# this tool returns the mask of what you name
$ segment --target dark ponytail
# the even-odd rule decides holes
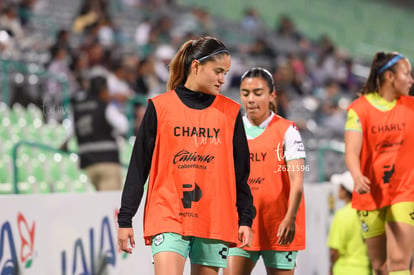
[[[395,52],[385,53],[381,51],[375,54],[371,64],[370,71],[368,78],[365,83],[361,91],[362,94],[366,94],[378,91],[378,90],[384,81],[384,72],[388,70],[395,72],[395,64],[401,59],[405,57]]]
[[[200,63],[203,64],[209,61],[215,60],[216,57],[220,55],[225,54],[230,55],[229,51],[225,45],[219,40],[213,37],[207,37],[203,37],[197,40],[189,40],[184,43],[171,61],[169,65],[169,78],[167,84],[167,90],[173,90],[178,86],[185,83],[190,72],[192,60],[199,60]]]
[[[192,45],[192,39],[183,44],[177,53],[171,61],[169,65],[169,76],[167,84],[167,91],[172,90],[182,83],[184,83],[188,75],[189,64],[186,64],[186,59],[188,59],[190,48]]]

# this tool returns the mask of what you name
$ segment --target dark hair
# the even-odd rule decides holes
[[[79,16],[80,15],[84,15],[88,13],[91,9],[91,5],[92,6],[90,1],[83,1],[83,2],[80,7],[77,15]]]
[[[340,185],[342,189],[346,192],[346,196],[347,195],[349,199],[352,199],[353,195],[353,192],[348,191],[344,186],[342,183],[341,185]]]
[[[63,39],[61,38],[68,34],[70,33],[65,29],[59,29],[56,35],[56,39],[58,40]]]
[[[371,64],[370,71],[369,75],[361,91],[362,94],[366,94],[376,92],[383,83],[384,81],[384,73],[389,70],[395,73],[395,68],[399,57],[404,58],[400,54],[395,52],[385,53],[381,51],[375,54]],[[397,61],[388,63],[394,59]]]
[[[78,54],[74,54],[71,58],[71,61],[69,65],[69,68],[72,73],[74,73],[77,69],[76,67],[78,63],[82,56],[82,53],[76,53]]]
[[[97,76],[90,79],[89,88],[89,94],[95,97],[98,97],[103,90],[107,87],[107,81],[105,77],[101,76]]]
[[[60,45],[56,44],[57,45],[53,45],[50,49],[50,55],[52,59],[56,58],[59,53],[61,50],[65,50],[66,52],[66,48]]]
[[[111,71],[115,72],[121,69],[125,68],[124,61],[123,62],[122,58],[114,58],[110,64],[111,70]]]
[[[265,80],[269,89],[270,93],[274,92],[275,91],[275,87],[273,77],[271,73],[267,70],[261,67],[254,67],[248,70],[242,75],[241,80],[242,81],[246,78],[261,78]],[[275,114],[276,112],[276,103],[274,102],[270,102],[269,107]]]
[[[229,51],[225,45],[219,40],[213,37],[206,36],[201,38],[197,40],[189,40],[184,43],[176,54],[171,61],[169,65],[169,78],[167,84],[167,90],[171,90],[174,89],[181,84],[184,84],[190,72],[191,64],[193,60],[198,60],[202,64],[214,60],[218,55],[225,54],[230,55]]]

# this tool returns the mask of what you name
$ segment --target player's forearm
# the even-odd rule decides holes
[[[287,165],[295,168],[288,172],[290,183],[289,201],[286,216],[294,220],[295,220],[302,198],[304,190],[303,183],[304,175],[304,171],[301,169],[296,169],[296,167],[304,167],[304,159],[293,160],[288,162]]]

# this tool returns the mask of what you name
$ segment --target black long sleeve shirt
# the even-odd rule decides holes
[[[122,194],[121,207],[118,216],[118,221],[119,227],[124,228],[132,227],[132,218],[136,213],[143,196],[145,183],[149,173],[154,149],[157,130],[157,118],[155,108],[151,100],[149,102],[140,127],[137,134]],[[250,171],[250,166],[249,151],[245,131],[243,125],[241,113],[239,112],[236,120],[233,139],[233,152],[236,181],[237,209],[239,216],[239,225],[251,226],[254,217],[253,208],[253,200],[250,189],[247,183]],[[175,91],[180,99],[187,107],[199,110],[207,108],[213,103],[215,96],[199,92],[194,92],[180,85]]]

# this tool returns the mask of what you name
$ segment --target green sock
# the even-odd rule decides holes
[[[410,275],[410,271],[408,270],[400,270],[402,271],[397,271],[389,272],[389,275]]]

